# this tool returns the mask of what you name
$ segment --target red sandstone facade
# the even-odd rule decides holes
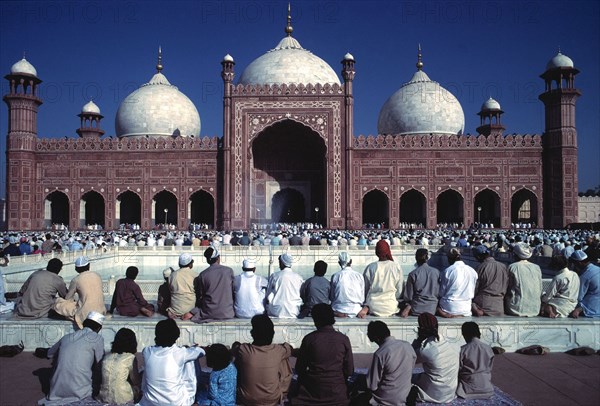
[[[574,86],[575,68],[553,68],[541,75],[547,86],[540,98],[545,105],[546,121],[544,135],[504,135],[499,112],[479,112],[482,120],[478,136],[450,135],[399,135],[355,136],[353,129],[353,100],[354,60],[342,60],[343,85],[234,85],[234,60],[222,61],[224,85],[223,138],[124,138],[102,137],[99,114],[81,114],[80,138],[58,139],[40,138],[37,133],[37,109],[42,103],[37,91],[42,81],[28,74],[7,74],[11,92],[4,96],[9,112],[7,143],[7,226],[9,230],[39,230],[63,223],[73,230],[97,223],[106,229],[115,229],[126,222],[147,230],[166,222],[182,229],[196,222],[226,229],[246,229],[256,223],[314,221],[331,228],[360,228],[366,223],[382,223],[394,229],[416,223],[431,229],[442,223],[485,223],[504,228],[521,221],[547,227],[563,227],[577,220],[577,135],[575,125],[575,102],[580,93]]]

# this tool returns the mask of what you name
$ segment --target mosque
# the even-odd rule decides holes
[[[263,222],[317,222],[328,228],[356,229],[371,223],[384,223],[385,227],[397,228],[409,223],[431,228],[444,223],[470,224],[478,221],[506,229],[518,221],[556,229],[577,221],[577,134],[575,124],[575,102],[580,94],[573,81],[578,72],[570,58],[560,52],[550,60],[541,76],[546,88],[539,98],[545,107],[545,127],[542,135],[507,135],[501,119],[503,112],[499,102],[490,98],[482,104],[477,135],[464,135],[464,111],[456,98],[424,72],[420,48],[415,73],[381,105],[376,137],[353,134],[355,59],[349,52],[341,60],[341,78],[329,64],[303,47],[294,36],[289,15],[284,37],[274,48],[254,60],[237,76],[233,57],[226,55],[221,62],[223,86],[223,137],[202,137],[200,114],[191,100],[165,77],[160,55],[153,78],[122,100],[115,119],[115,136],[104,135],[101,110],[92,100],[81,108],[78,137],[45,138],[37,134],[37,112],[43,102],[38,91],[42,83],[35,69],[25,58],[15,63],[5,77],[9,82],[9,93],[2,98],[8,106],[6,217],[8,230],[44,230],[61,223],[73,230],[94,225],[113,230],[126,224],[149,230],[165,223],[184,229],[199,222],[220,229],[246,229]]]

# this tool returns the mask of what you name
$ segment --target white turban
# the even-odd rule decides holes
[[[528,244],[521,242],[519,242],[513,246],[513,251],[517,257],[523,260],[530,258],[532,256],[532,252],[531,248]]]
[[[279,256],[279,260],[281,261],[284,266],[288,267],[288,268],[292,266],[293,260],[293,258],[291,254],[287,253],[284,254]]]

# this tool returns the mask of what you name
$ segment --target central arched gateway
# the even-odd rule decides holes
[[[325,161],[326,148],[323,140],[315,131],[293,120],[285,120],[276,123],[262,131],[252,142],[252,161],[250,179],[250,217],[252,223],[277,222],[315,222],[315,212],[320,219],[326,219],[326,191],[327,177]]]

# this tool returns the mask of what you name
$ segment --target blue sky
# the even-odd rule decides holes
[[[343,55],[349,51],[356,58],[355,99],[355,134],[377,134],[377,118],[382,105],[415,71],[417,43],[422,45],[425,72],[452,92],[460,101],[465,114],[465,132],[474,134],[479,122],[478,112],[482,103],[490,96],[499,101],[504,111],[503,121],[507,133],[543,133],[544,111],[538,96],[543,90],[543,82],[539,77],[559,46],[581,72],[576,79],[576,85],[583,93],[577,104],[577,122],[579,149],[579,190],[584,191],[600,184],[600,3],[595,1],[408,1],[308,0],[291,2],[294,35],[304,47],[328,62],[339,75]],[[109,135],[114,135],[114,118],[120,102],[155,73],[157,47],[162,45],[164,75],[196,104],[202,120],[202,135],[222,135],[222,87],[220,62],[225,54],[230,53],[236,61],[236,79],[250,62],[275,46],[284,35],[287,1],[128,1],[0,1],[0,72],[7,75],[12,64],[21,58],[24,51],[43,81],[41,95],[44,100],[38,116],[38,132],[41,137],[76,137],[81,108],[92,96],[105,117],[101,125]],[[0,196],[4,196],[6,187],[5,136],[7,129],[7,110],[4,104],[0,109]],[[0,88],[4,95],[8,90],[7,82],[3,79]]]

